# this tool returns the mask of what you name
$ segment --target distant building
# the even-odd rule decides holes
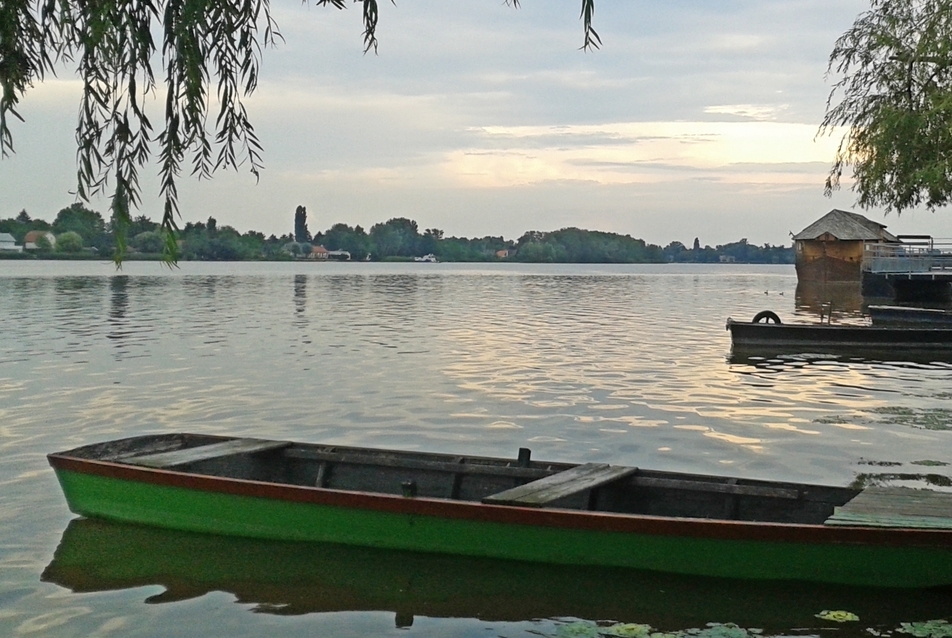
[[[34,250],[38,249],[37,242],[40,237],[46,237],[50,244],[50,246],[55,248],[56,243],[56,239],[52,232],[41,230],[34,230],[27,233],[24,238],[24,250]]]
[[[341,261],[348,261],[351,259],[351,255],[349,251],[343,250],[331,250],[327,252],[327,258],[336,260]]]
[[[311,253],[308,257],[312,259],[319,259],[324,260],[328,259],[329,251],[325,247],[321,246],[313,246],[311,252]]]
[[[496,251],[495,256],[500,259],[507,259],[509,256],[509,250],[505,249],[501,249],[501,250]]]
[[[20,246],[16,245],[15,238],[8,233],[0,233],[0,251],[22,252],[23,248]]]
[[[899,239],[885,230],[886,226],[873,221],[855,213],[834,209],[794,236],[796,272],[800,281],[858,281],[862,279],[861,266],[866,245],[876,243],[900,243]]]

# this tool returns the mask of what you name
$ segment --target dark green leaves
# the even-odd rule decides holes
[[[138,172],[152,159],[155,143],[164,208],[160,231],[165,243],[165,256],[170,263],[177,259],[178,178],[187,162],[193,176],[207,179],[218,169],[245,166],[257,179],[262,169],[262,149],[243,102],[257,88],[262,50],[281,37],[270,13],[269,0],[1,0],[0,5],[0,157],[13,152],[13,139],[7,116],[22,119],[16,108],[26,90],[53,68],[54,60],[75,62],[83,87],[77,130],[77,195],[84,200],[99,194],[111,196],[112,225],[116,233],[116,263],[123,259],[132,212],[142,203]],[[154,69],[158,52],[152,34],[161,34],[161,62],[164,73],[164,128],[156,135],[143,103],[158,91]],[[353,0],[362,4],[364,51],[377,50],[376,30],[379,14],[377,0]],[[601,40],[592,27],[595,0],[581,0],[585,37],[583,48],[598,48]],[[344,9],[346,0],[313,0],[317,4]]]
[[[838,187],[844,168],[852,167],[859,206],[879,206],[898,212],[920,205],[933,209],[947,203],[952,195],[952,2],[948,0],[873,0],[870,11],[861,15],[850,30],[838,40],[830,57],[829,72],[841,76],[829,98],[821,132],[831,132],[834,127],[848,127],[840,144],[825,187],[828,193]]]
[[[165,129],[159,136],[159,157],[162,195],[165,199],[162,226],[167,254],[174,258],[175,248],[176,219],[179,215],[176,183],[187,157],[191,164],[191,175],[207,179],[219,168],[237,168],[245,164],[257,179],[262,168],[261,147],[242,100],[256,89],[262,47],[273,45],[278,34],[267,0],[167,0],[163,17],[162,57],[165,70]],[[212,138],[207,124],[213,111],[213,102],[217,105]],[[214,97],[209,94],[213,80],[218,80]]]
[[[23,121],[16,108],[21,97],[32,84],[35,79],[42,79],[44,71],[51,69],[51,62],[46,50],[43,34],[34,14],[33,3],[29,0],[4,0],[0,5],[0,157],[7,157],[13,150],[13,139],[8,124],[8,116],[11,115]]]
[[[580,18],[583,20],[585,39],[582,49],[587,50],[591,48],[599,48],[601,44],[600,38],[592,26],[592,22],[594,13],[594,0],[582,0],[582,6]]]
[[[78,72],[83,82],[79,121],[76,131],[78,154],[77,193],[84,200],[111,189],[113,227],[116,233],[116,262],[121,261],[126,247],[125,229],[130,221],[130,210],[140,205],[139,169],[149,161],[152,126],[143,109],[142,101],[155,85],[151,64],[154,47],[150,28],[157,14],[157,7],[148,0],[63,0],[57,5],[58,13],[48,15],[43,27],[52,40],[62,36],[58,47],[63,58],[78,58]]]
[[[581,0],[581,11],[580,18],[583,22],[584,34],[584,42],[581,48],[583,50],[596,49],[600,48],[601,42],[600,38],[592,26],[594,11],[594,4],[595,0]],[[519,7],[520,0],[505,0],[507,5],[517,8]]]

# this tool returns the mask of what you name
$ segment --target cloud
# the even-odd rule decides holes
[[[643,183],[680,179],[683,173],[728,183],[775,181],[779,184],[804,183],[817,177],[800,169],[793,171],[777,170],[781,166],[813,166],[828,161],[835,149],[836,138],[815,138],[816,127],[808,125],[759,121],[741,122],[631,122],[591,125],[490,127],[481,128],[480,146],[451,151],[445,155],[443,174],[465,186],[491,188],[530,184],[558,179],[605,184]]]
[[[704,113],[713,115],[724,116],[724,115],[761,121],[766,121],[777,120],[781,114],[790,107],[786,104],[731,104],[727,105],[709,106],[704,109]]]

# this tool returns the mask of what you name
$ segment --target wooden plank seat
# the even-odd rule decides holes
[[[481,502],[490,504],[540,507],[557,500],[577,494],[583,491],[593,489],[636,472],[637,468],[604,464],[590,463],[572,468],[483,498]]]
[[[205,445],[123,459],[126,463],[156,468],[167,468],[200,461],[241,454],[250,454],[280,449],[291,446],[291,442],[246,438],[241,438]]]
[[[729,482],[721,482],[648,477],[639,476],[632,479],[632,484],[639,487],[696,491],[726,494],[740,496],[752,496],[787,499],[797,500],[800,496],[798,489],[769,486],[755,485],[745,485]]]
[[[860,525],[876,527],[936,529],[952,529],[952,493],[899,487],[868,487],[844,505],[835,508],[834,514],[824,522],[828,525]]]

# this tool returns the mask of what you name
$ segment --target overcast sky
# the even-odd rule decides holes
[[[360,5],[343,10],[302,6],[297,0],[274,0],[273,10],[286,42],[265,53],[259,89],[246,104],[264,147],[265,169],[258,184],[246,170],[218,173],[211,182],[181,178],[182,223],[215,217],[220,225],[278,234],[292,233],[295,206],[306,205],[312,234],[339,222],[368,227],[393,217],[407,217],[451,236],[517,238],[528,230],[553,230],[569,226],[628,234],[662,246],[674,240],[711,246],[746,238],[753,243],[790,244],[789,232],[798,232],[832,208],[855,210],[887,225],[891,232],[952,237],[952,211],[911,211],[898,216],[856,209],[849,188],[827,199],[821,191],[838,139],[816,136],[832,81],[825,76],[827,58],[835,40],[869,4],[861,0],[596,0],[595,25],[604,45],[596,52],[583,52],[578,0],[523,0],[517,11],[500,0],[400,0],[396,6],[380,0],[379,53],[363,55]],[[33,88],[21,105],[27,123],[13,125],[17,155],[0,162],[0,219],[23,210],[51,222],[57,211],[75,201],[75,130],[81,86],[69,69]],[[143,213],[157,221],[162,214],[156,179],[144,179]],[[108,216],[108,203],[97,199],[90,206]],[[151,111],[154,124],[162,120],[157,101]]]

